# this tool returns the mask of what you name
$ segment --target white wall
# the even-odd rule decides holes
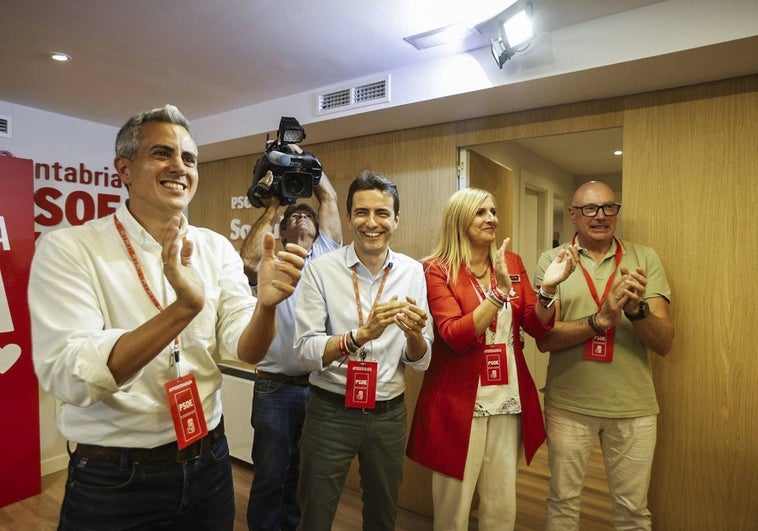
[[[11,118],[11,138],[0,137],[0,151],[10,151],[15,157],[31,159],[38,163],[52,164],[57,162],[64,166],[79,167],[80,163],[92,170],[112,170],[115,137],[117,133],[117,128],[85,121],[61,115],[0,101],[0,115]],[[55,424],[56,412],[56,399],[40,389],[40,410],[41,466],[43,475],[66,468],[68,459],[64,437],[60,435]],[[85,189],[91,194],[96,187],[64,182],[54,182],[55,187],[64,192],[76,189]],[[124,189],[108,189],[109,193],[125,196]],[[50,182],[39,182],[35,181],[35,192],[41,186],[51,186]],[[38,226],[37,230],[45,232],[44,228]]]

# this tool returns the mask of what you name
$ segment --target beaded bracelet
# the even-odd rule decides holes
[[[500,290],[497,286],[493,286],[490,290],[495,297],[500,301],[504,303],[506,303],[508,299],[507,295]]]
[[[504,304],[504,302],[502,302],[495,297],[490,291],[486,295],[486,300],[490,302],[498,308],[503,308]]]
[[[355,334],[357,334],[357,330],[351,330],[345,334],[345,342],[347,350],[353,353],[357,352],[360,348],[355,338]]]
[[[541,306],[547,309],[551,308],[554,303],[556,299],[556,294],[550,295],[546,294],[542,289],[542,286],[540,286],[538,292],[538,300]]]
[[[496,287],[492,287],[485,295],[487,299],[499,308],[501,308],[507,304],[507,297]]]
[[[338,347],[340,352],[343,356],[344,357],[348,357],[350,353],[350,352],[347,347],[346,342],[346,336],[349,334],[344,334],[339,336],[338,343]]]

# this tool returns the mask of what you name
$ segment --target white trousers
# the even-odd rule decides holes
[[[493,415],[495,416],[473,418],[463,481],[435,472],[432,476],[432,488],[434,511],[434,531],[464,531],[468,529],[469,518],[474,491],[479,494],[478,531],[500,531],[511,530],[515,527],[516,507],[516,477],[521,449],[521,438],[520,415]]]
[[[596,441],[600,440],[614,513],[614,529],[619,530],[651,530],[651,514],[647,507],[647,497],[657,433],[657,415],[632,418],[614,419],[587,416],[552,407],[546,407],[545,412],[548,441],[548,452],[551,475],[550,488],[547,502],[546,531],[570,531],[579,529],[580,504],[587,463]]]

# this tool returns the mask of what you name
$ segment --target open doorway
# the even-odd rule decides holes
[[[461,165],[465,176],[460,182],[494,191],[507,190],[511,193],[496,196],[501,227],[509,229],[499,238],[512,237],[511,250],[520,254],[531,280],[540,254],[553,247],[555,234],[561,243],[569,240],[575,234],[567,212],[575,187],[588,180],[601,180],[613,188],[618,200],[622,199],[622,156],[614,153],[623,149],[623,129],[619,127],[469,146],[461,150],[460,160],[478,160],[476,164]],[[538,388],[544,387],[548,355],[539,353],[531,338],[527,338],[525,356]],[[619,218],[616,235],[622,236],[622,224]],[[492,171],[491,167],[499,167],[505,171]]]
[[[622,157],[613,153],[623,148],[623,128],[613,128],[488,144],[469,146],[462,150],[461,160],[482,159],[475,164],[461,166],[462,175],[461,183],[490,190],[511,190],[510,194],[497,199],[498,216],[501,226],[505,225],[511,229],[500,237],[510,236],[512,240],[511,249],[520,255],[531,280],[540,254],[555,246],[555,240],[562,243],[571,239],[575,231],[567,213],[575,187],[588,180],[601,180],[613,188],[620,202],[622,198]],[[582,498],[582,513],[592,508],[608,522],[612,521],[605,471],[599,445],[591,457]],[[549,354],[539,352],[532,338],[524,334],[525,343],[524,354],[537,388],[542,389],[545,384]],[[549,476],[547,461],[547,450],[544,445],[538,453],[528,474],[520,474],[519,477],[532,479],[536,488],[546,495]],[[504,168],[505,172],[485,170],[493,166]],[[620,218],[616,234],[621,236],[622,227]]]

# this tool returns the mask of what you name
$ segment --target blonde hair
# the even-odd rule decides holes
[[[494,195],[485,190],[474,188],[467,188],[458,191],[451,195],[444,208],[439,238],[436,248],[427,258],[430,262],[430,266],[440,265],[446,270],[448,283],[453,284],[457,282],[458,271],[461,264],[471,267],[472,250],[471,243],[467,235],[467,231],[483,202],[489,198],[495,203]],[[491,262],[494,263],[496,248],[494,240],[490,247],[489,253]]]

